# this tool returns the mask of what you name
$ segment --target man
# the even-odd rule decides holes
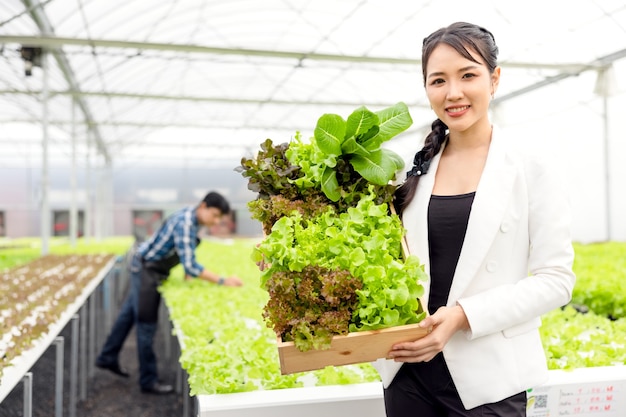
[[[142,393],[165,394],[173,392],[173,386],[160,383],[158,379],[156,358],[153,348],[153,341],[156,330],[160,295],[157,289],[161,282],[169,276],[170,269],[179,263],[183,265],[186,277],[196,277],[219,285],[234,286],[242,286],[242,280],[234,276],[226,278],[203,267],[195,260],[195,249],[200,242],[198,231],[201,226],[209,227],[217,224],[225,214],[230,212],[229,204],[223,196],[215,192],[209,192],[197,206],[184,208],[171,215],[151,238],[139,245],[132,258],[130,267],[131,277],[130,293],[123,305],[116,321],[96,361],[96,366],[124,377],[130,376],[119,364],[119,353],[133,325],[136,324],[137,342],[140,376],[139,382]]]

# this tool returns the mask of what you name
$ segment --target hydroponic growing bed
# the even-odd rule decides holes
[[[102,272],[110,269],[115,259],[114,255],[48,255],[22,266],[15,267],[0,274],[0,324],[3,330],[0,342],[0,375],[2,379],[0,401],[6,396],[69,320],[69,319],[83,303],[83,298],[90,294],[102,278]],[[75,310],[69,307],[76,305]]]
[[[58,335],[110,272],[118,256],[127,252],[132,242],[132,238],[117,238],[96,244],[81,242],[75,247],[71,247],[66,240],[54,239],[51,246],[51,254],[39,258],[40,248],[36,239],[3,240],[0,244],[0,326],[2,330],[0,342],[0,403],[7,396]]]

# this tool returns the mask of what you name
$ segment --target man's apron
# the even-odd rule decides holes
[[[158,318],[158,311],[160,303],[161,295],[158,288],[164,280],[168,278],[171,269],[180,263],[180,259],[177,253],[170,256],[157,261],[146,261],[142,260],[142,267],[140,273],[141,284],[138,299],[138,321],[148,323],[156,323]],[[200,244],[200,239],[196,238],[196,246]]]

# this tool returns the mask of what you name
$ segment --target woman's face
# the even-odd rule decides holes
[[[449,128],[450,132],[469,133],[478,129],[490,126],[488,115],[488,109],[490,101],[498,85],[500,72],[499,66],[491,74],[486,65],[479,55],[470,50],[471,54],[479,63],[469,60],[461,55],[453,48],[445,43],[440,43],[432,52],[427,63],[425,88],[430,103],[438,118],[442,120]]]

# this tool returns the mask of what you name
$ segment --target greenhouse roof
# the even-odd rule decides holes
[[[0,163],[19,163],[41,159],[43,135],[49,137],[49,158],[62,161],[71,157],[73,138],[79,155],[93,155],[106,161],[160,161],[173,160],[237,162],[242,155],[254,153],[265,137],[278,142],[288,141],[297,130],[309,135],[320,115],[329,112],[346,116],[361,104],[375,111],[400,101],[408,103],[417,130],[434,119],[423,91],[419,58],[422,39],[434,30],[459,20],[481,24],[493,32],[499,47],[503,76],[497,98],[501,102],[587,72],[605,73],[609,67],[624,81],[626,49],[626,4],[621,0],[578,0],[568,3],[540,0],[515,1],[335,0],[5,0],[0,3]],[[48,58],[38,63],[38,47],[51,52]],[[581,88],[581,95],[593,96],[594,91]],[[35,65],[30,71],[26,65],[33,60]],[[624,82],[616,93],[624,94]]]

